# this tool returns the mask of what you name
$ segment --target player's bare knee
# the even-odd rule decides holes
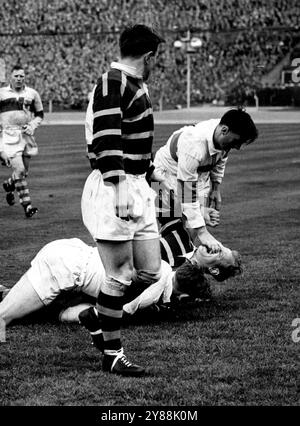
[[[13,175],[13,179],[16,180],[21,180],[25,178],[26,177],[26,173],[25,168],[19,168],[15,170],[14,169]]]

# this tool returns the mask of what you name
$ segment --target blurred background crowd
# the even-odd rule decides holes
[[[257,95],[261,104],[280,103],[271,93],[290,90],[291,82],[282,80],[278,73],[290,65],[292,52],[300,43],[300,8],[297,0],[168,0],[81,0],[2,0],[0,11],[0,58],[4,59],[7,73],[14,64],[22,63],[28,76],[27,83],[39,91],[45,106],[50,100],[55,107],[81,109],[86,107],[88,96],[97,79],[107,68],[110,62],[118,57],[118,36],[123,27],[131,23],[142,23],[154,26],[167,42],[160,49],[157,67],[149,85],[155,109],[180,107],[186,104],[187,49],[174,47],[175,40],[183,40],[189,34],[200,39],[202,44],[190,54],[191,68],[191,104],[211,103],[216,104],[253,104]],[[295,104],[293,97],[286,96],[286,103]]]

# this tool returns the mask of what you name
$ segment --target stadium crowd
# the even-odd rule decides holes
[[[158,109],[159,102],[172,107],[178,104],[185,104],[186,90],[186,53],[184,49],[174,49],[174,40],[185,37],[187,29],[191,29],[192,36],[201,37],[202,47],[191,55],[192,69],[192,103],[225,101],[242,86],[245,93],[252,93],[259,88],[261,77],[273,68],[290,50],[295,43],[295,30],[300,29],[300,10],[297,0],[221,0],[217,2],[210,0],[175,0],[168,2],[161,0],[88,0],[84,2],[77,0],[23,0],[15,1],[2,0],[0,12],[1,28],[0,32],[1,44],[0,57],[4,59],[8,70],[19,61],[25,67],[28,77],[28,85],[32,84],[40,93],[45,104],[50,100],[60,107],[85,108],[88,94],[99,76],[111,61],[115,59],[118,51],[115,33],[129,23],[139,22],[153,25],[163,34],[166,41],[160,51],[158,66],[150,83],[150,88],[154,105]]]

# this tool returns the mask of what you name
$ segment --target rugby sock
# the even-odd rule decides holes
[[[19,197],[20,203],[24,208],[26,212],[26,209],[29,207],[27,206],[31,206],[31,201],[29,193],[28,185],[26,179],[18,179],[14,181],[15,183],[15,187]]]
[[[104,353],[108,355],[117,355],[117,351],[121,349],[121,335],[120,330],[123,311],[123,305],[124,285],[120,282],[110,277],[106,277],[104,285],[99,293],[97,305],[98,315],[101,323],[104,342]]]

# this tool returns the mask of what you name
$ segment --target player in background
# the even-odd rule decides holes
[[[27,182],[26,178],[28,174],[29,165],[31,157],[37,155],[38,149],[34,136],[35,131],[42,121],[44,116],[43,107],[40,96],[36,90],[25,85],[25,72],[21,64],[13,67],[10,78],[10,84],[6,87],[0,88],[0,145],[10,160],[12,171],[11,177],[4,181],[3,187],[6,192],[6,200],[9,205],[15,205],[15,191],[17,192],[21,206],[23,206],[26,218],[32,217],[39,209],[32,206]]]

